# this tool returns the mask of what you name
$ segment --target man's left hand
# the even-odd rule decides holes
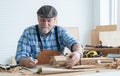
[[[69,56],[71,58],[67,60],[66,65],[67,68],[70,68],[75,65],[79,63],[81,56],[82,58],[82,53],[81,55],[78,51],[74,51],[76,52],[72,52]]]

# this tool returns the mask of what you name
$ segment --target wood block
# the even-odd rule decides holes
[[[113,58],[106,58],[102,57],[104,58],[82,58],[82,62],[84,59],[85,63],[84,64],[84,61],[82,65],[76,65],[71,68],[75,69],[85,69],[98,68],[111,68],[115,69],[119,66],[119,62],[120,58],[116,58],[116,61],[113,60]],[[97,60],[98,64],[97,63],[95,64],[85,64],[88,63],[90,62],[90,63],[96,60]]]
[[[98,64],[98,61],[94,59],[90,60],[92,59],[89,60],[83,59],[81,61],[81,65],[94,65]]]
[[[64,66],[64,65],[67,60],[65,56],[53,56],[50,60],[50,64],[55,67],[57,67]]]
[[[38,64],[49,64],[50,62],[50,58],[53,56],[57,56],[61,54],[59,51],[51,50],[42,50],[39,54],[37,60],[38,58]]]
[[[77,66],[73,66],[72,69],[85,69],[98,68],[102,67],[104,66],[92,65],[75,65]]]
[[[97,58],[82,58],[81,60],[81,64],[84,65],[95,65],[105,63],[112,63],[114,59],[112,58],[99,57]]]
[[[120,67],[120,59],[119,60],[118,58],[117,63]]]

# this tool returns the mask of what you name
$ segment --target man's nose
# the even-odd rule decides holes
[[[48,26],[48,22],[46,20],[44,23],[45,26]]]

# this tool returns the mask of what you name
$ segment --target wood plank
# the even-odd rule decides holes
[[[101,26],[96,26],[96,29],[100,31],[116,31],[117,29],[117,25],[99,25]]]
[[[120,54],[120,48],[85,48],[85,50],[87,50],[91,51],[92,50],[97,51],[101,51],[102,52],[104,57],[105,57],[109,54]]]
[[[117,29],[117,25],[99,25],[101,26],[96,26],[96,29],[95,29],[91,31],[91,44],[94,45],[99,45],[99,40],[100,42],[99,37],[99,32],[106,31],[116,31]]]
[[[120,31],[110,31],[108,32],[100,32],[99,35],[99,40],[102,41],[102,45],[105,46],[109,46],[116,47],[120,46]]]
[[[73,66],[72,69],[90,69],[93,68],[91,69],[96,68],[100,68],[98,66],[92,65],[75,65],[77,66]]]
[[[80,26],[73,26],[75,27],[70,26],[68,27],[63,27],[67,29],[68,33],[72,35],[72,36],[78,40],[80,40],[79,27]]]
[[[99,31],[95,29],[94,28],[91,32],[91,41],[92,43],[90,44],[94,45],[98,45],[99,43]]]

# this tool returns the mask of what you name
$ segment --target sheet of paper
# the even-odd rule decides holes
[[[24,68],[26,69],[33,72],[38,72],[39,69],[39,74],[50,74],[61,73],[74,72],[85,71],[83,70],[79,70],[67,69],[63,67],[57,68],[55,68],[49,65],[37,65],[36,67],[31,69],[29,68]]]

